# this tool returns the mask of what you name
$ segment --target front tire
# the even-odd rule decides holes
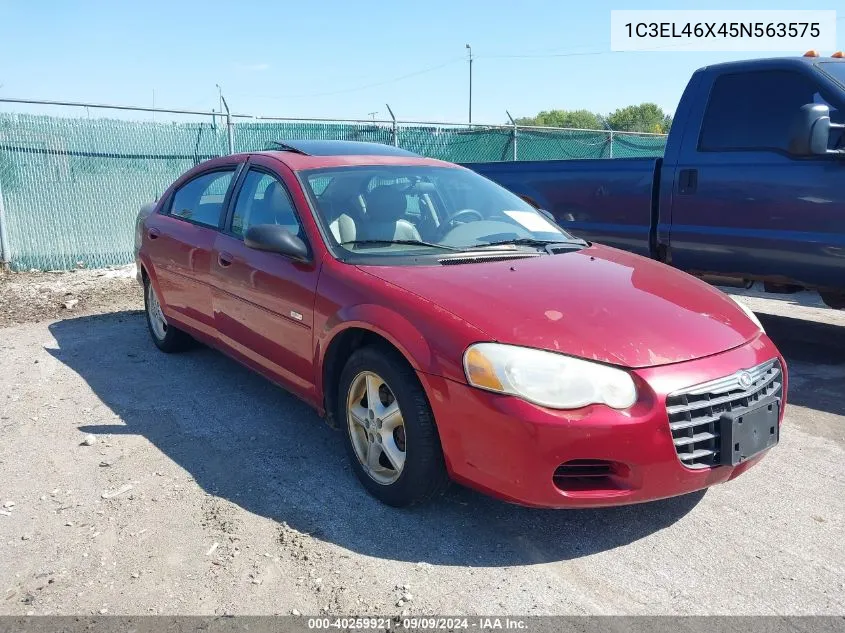
[[[182,351],[190,347],[192,340],[189,335],[169,324],[161,308],[160,302],[154,289],[149,279],[145,276],[144,285],[145,313],[149,330],[154,343],[162,352],[171,353]]]
[[[444,490],[449,481],[434,417],[423,388],[413,370],[402,356],[385,346],[368,346],[354,351],[341,373],[337,402],[337,418],[342,424],[347,452],[356,475],[368,492],[386,505],[402,507],[425,501]]]

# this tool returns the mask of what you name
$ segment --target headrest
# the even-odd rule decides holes
[[[398,220],[404,216],[406,212],[407,202],[406,195],[394,187],[390,186],[381,186],[377,187],[367,194],[365,199],[367,216],[375,222],[385,222]]]
[[[264,193],[264,200],[265,208],[275,211],[285,210],[289,209],[291,205],[287,195],[282,185],[273,180],[268,186]]]

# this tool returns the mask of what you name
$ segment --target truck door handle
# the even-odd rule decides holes
[[[227,267],[231,265],[233,261],[233,256],[226,252],[218,252],[218,262],[221,267]]]
[[[697,169],[682,169],[679,173],[679,194],[691,194],[695,193],[697,189],[698,171]]]
[[[159,237],[160,233],[159,229],[154,228],[150,228],[148,231],[148,235],[150,239],[156,239]]]

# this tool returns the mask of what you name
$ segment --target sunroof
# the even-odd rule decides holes
[[[285,140],[270,142],[265,148],[266,150],[291,151],[311,156],[356,155],[414,156],[419,156],[418,154],[390,145],[368,142],[336,140]]]

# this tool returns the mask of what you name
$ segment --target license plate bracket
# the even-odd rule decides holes
[[[735,466],[755,456],[761,452],[777,444],[779,440],[779,417],[781,403],[779,397],[764,402],[752,409],[736,412],[725,413],[720,417],[721,459],[722,464]]]

